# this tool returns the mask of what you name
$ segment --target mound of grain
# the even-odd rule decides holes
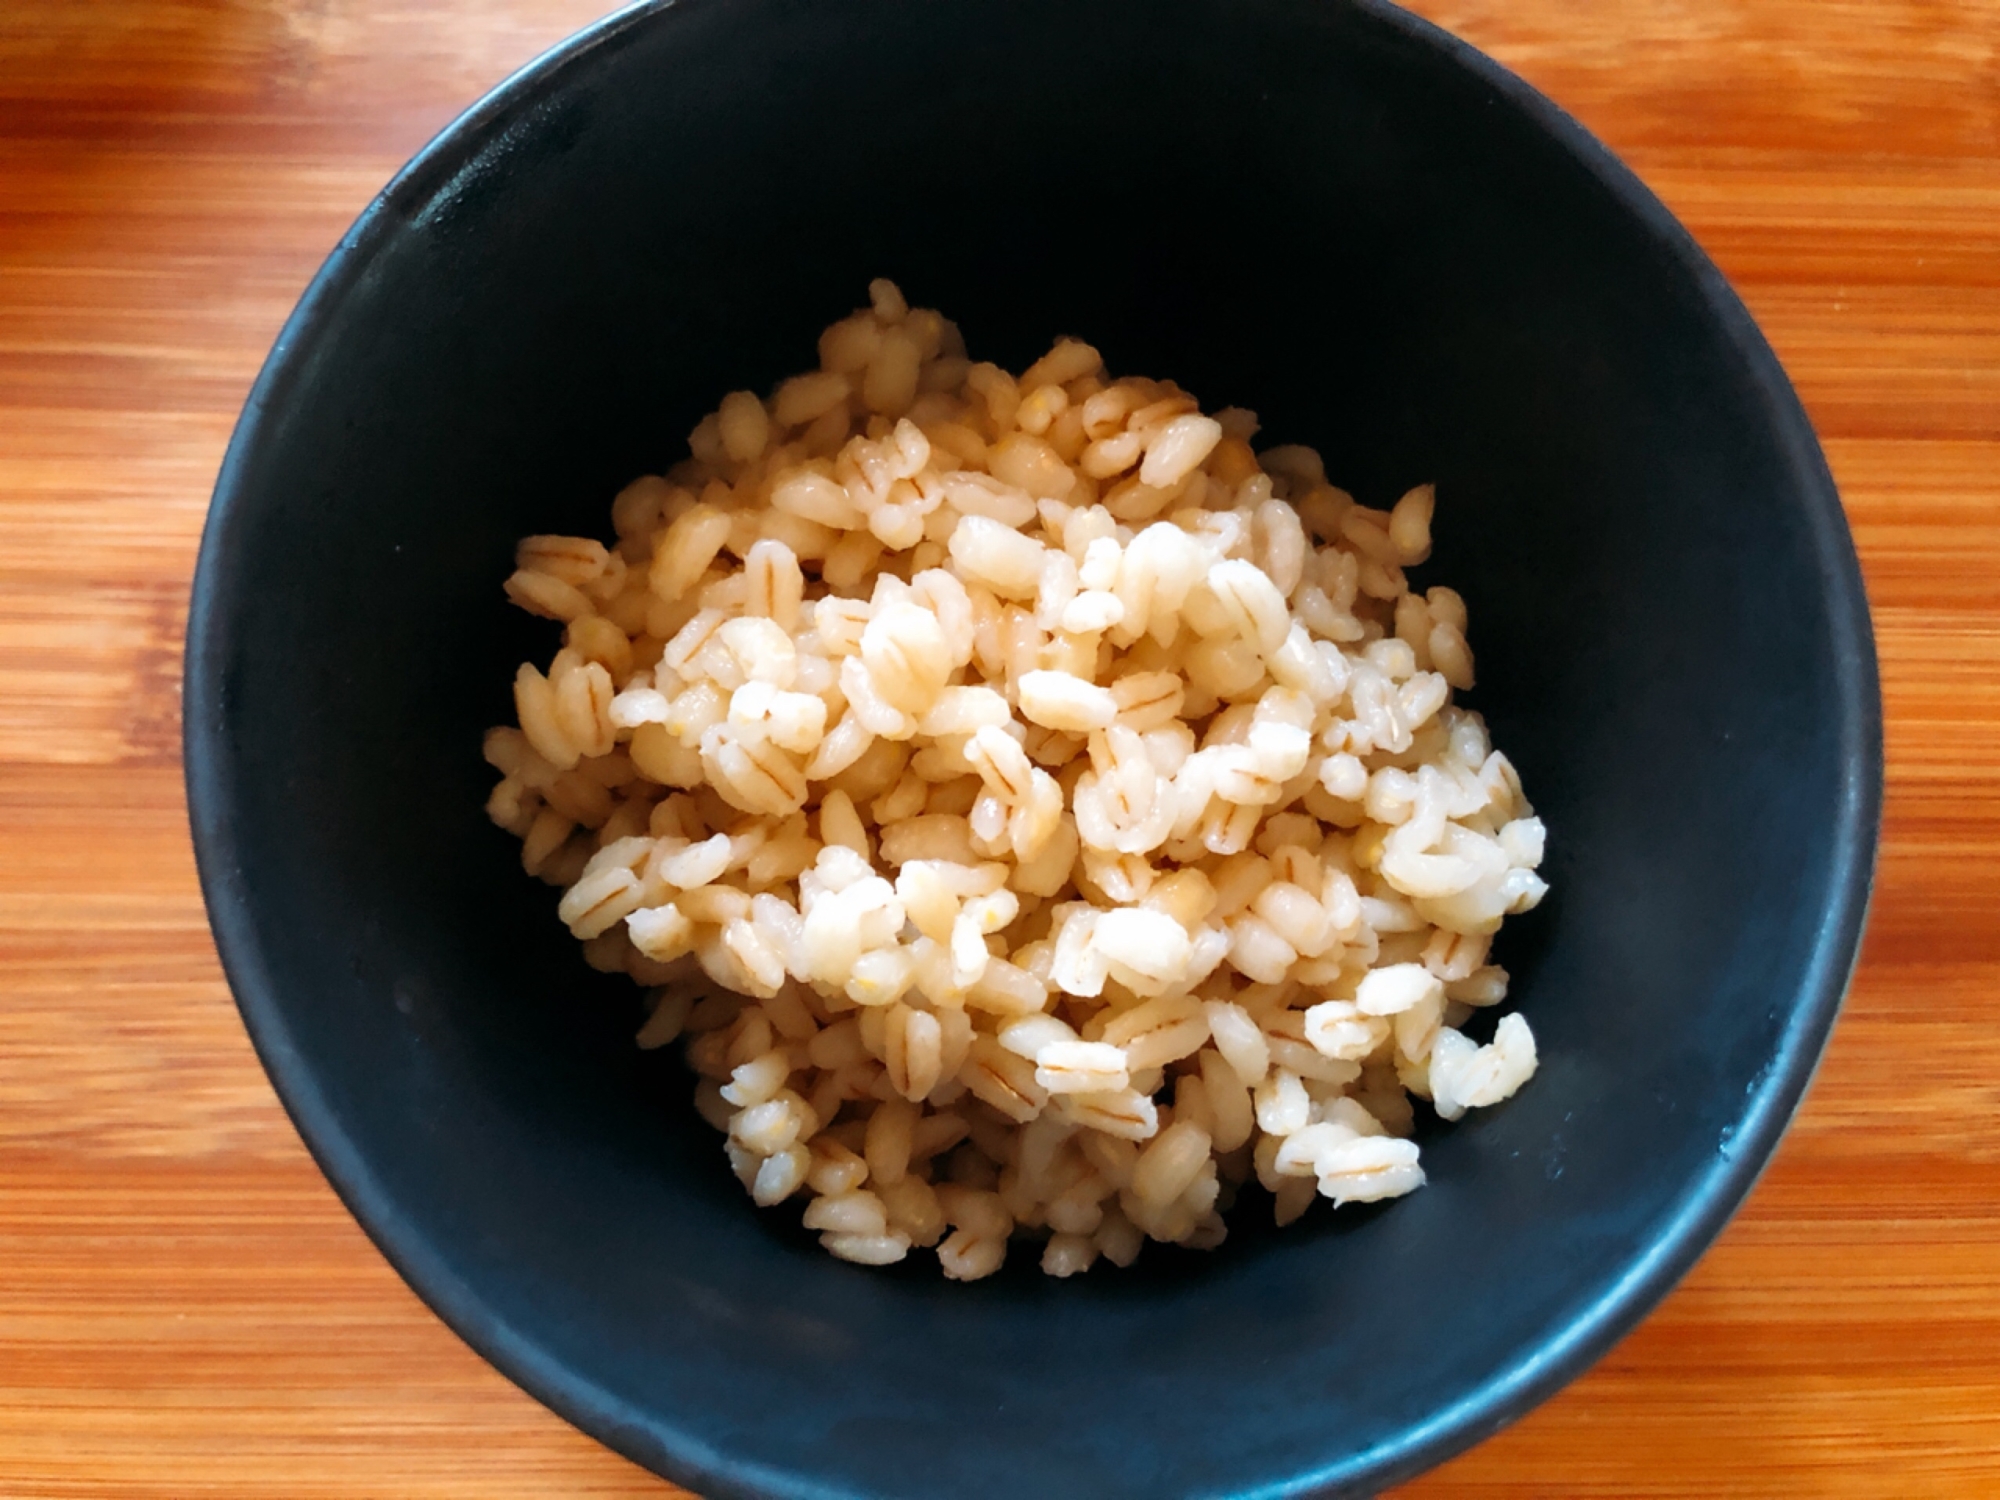
[[[1050,1275],[1133,1260],[1145,1238],[1212,1248],[1237,1190],[1255,1177],[1289,1223],[1319,1194],[1343,1204],[1400,1195],[1422,1184],[1410,1094],[1449,1119],[1512,1095],[1537,1065],[1527,1022],[1509,1013],[1482,1047],[1457,1028],[1508,990],[1487,949],[1503,918],[1539,901],[1543,829],[1479,717],[1451,702],[1474,678],[1463,600],[1448,587],[1413,593],[1403,571],[1428,556],[1434,494],[1426,485],[1375,511],[1330,485],[1311,449],[1253,450],[1250,412],[1206,414],[1174,384],[1108,376],[1096,349],[1066,338],[1019,376],[968,360],[954,325],[878,280],[869,307],[825,330],[818,369],[783,382],[769,399],[733,392],[690,435],[691,459],[619,493],[611,514],[619,541],[527,537],[505,590],[518,605],[566,625],[548,672],[523,664],[515,685],[519,726],[489,732],[493,821],[521,837],[524,867],[565,891],[558,910],[596,968],[625,971],[655,992],[642,1047],[687,1035],[699,1106],[758,1205],[805,1199],[804,1220],[835,1256],[878,1265],[933,1246],[947,1277],[990,1275],[1016,1237],[1037,1239]]]

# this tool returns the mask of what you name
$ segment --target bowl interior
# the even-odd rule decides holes
[[[259,1048],[314,1150],[384,1250],[452,1324],[529,1388],[621,1450],[714,1495],[1271,1494],[1379,1484],[1482,1436],[1586,1363],[1672,1282],[1743,1194],[1807,1080],[1854,952],[1872,847],[1880,744],[1865,613],[1832,485],[1788,387],[1733,296],[1644,191],[1526,88],[1386,6],[1262,0],[685,1],[608,25],[474,113],[400,179],[337,253],[272,358],[225,467],[196,592],[187,712],[196,837],[222,949]],[[1316,1211],[1281,1235],[1247,1202],[1225,1249],[1053,1284],[1024,1262],[976,1286],[844,1266],[741,1194],[675,1060],[635,1053],[636,991],[588,970],[508,838],[485,823],[480,731],[511,716],[511,670],[556,639],[501,598],[514,538],[531,531],[606,534],[612,492],[683,454],[687,430],[719,396],[811,365],[815,333],[883,274],[961,323],[974,355],[1019,368],[1065,331],[1098,343],[1113,369],[1176,378],[1205,402],[1257,409],[1268,441],[1318,445],[1333,478],[1371,504],[1436,480],[1438,552],[1420,575],[1469,599],[1482,708],[1549,826],[1551,898],[1499,945],[1542,1046],[1542,1072],[1516,1100],[1426,1137],[1427,1189],[1379,1210]]]

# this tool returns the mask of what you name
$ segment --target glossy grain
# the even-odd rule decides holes
[[[30,1497],[659,1495],[667,1489],[566,1427],[470,1355],[405,1289],[326,1189],[271,1095],[221,983],[195,886],[177,765],[179,643],[193,553],[213,473],[247,384],[299,289],[352,216],[403,159],[479,90],[602,8],[586,4],[110,0],[87,8],[23,0],[0,13],[0,828],[0,1495]],[[1989,1015],[2000,977],[2000,105],[2000,5],[1657,0],[1591,8],[1555,0],[1434,0],[1420,9],[1522,72],[1624,154],[1738,282],[1818,423],[1849,510],[1875,606],[1888,722],[1889,800],[1874,919],[1859,978],[1814,1092],[1763,1186],[1681,1291],[1591,1374],[1521,1424],[1404,1492],[1415,1496],[1987,1494],[2000,1490],[2000,1050]]]

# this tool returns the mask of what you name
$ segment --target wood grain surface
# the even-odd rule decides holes
[[[592,0],[8,0],[0,6],[0,1065],[0,1497],[190,1497],[570,1497],[674,1493],[550,1415],[460,1345],[381,1261],[309,1162],[255,1062],[222,982],[195,884],[177,759],[179,662],[187,586],[209,490],[239,404],[284,315],[342,229],[402,160],[479,91],[604,8]],[[2000,0],[1422,0],[1422,11],[1510,65],[1575,113],[1664,197],[1739,286],[1790,371],[1822,435],[1858,540],[1879,632],[1888,725],[1888,816],[1871,928],[1859,977],[1805,1111],[1745,1211],[1666,1304],[1592,1372],[1514,1428],[1403,1491],[1407,1496],[2000,1496],[2000,655]]]

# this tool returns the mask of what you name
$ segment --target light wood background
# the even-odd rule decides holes
[[[309,1163],[252,1056],[221,979],[196,890],[177,761],[179,661],[187,588],[210,486],[241,399],[280,323],[327,248],[399,163],[476,94],[604,7],[596,0],[0,0],[0,1496],[114,1499],[642,1496],[671,1493],[518,1393],[445,1330],[382,1262]],[[1859,979],[1805,1111],[1747,1209],[1677,1293],[1595,1370],[1520,1425],[1404,1491],[1408,1496],[2000,1496],[2000,431],[2000,0],[1424,0],[1418,8],[1525,74],[1625,156],[1733,276],[1785,362],[1822,434],[1857,536],[1876,615],[1888,712],[1889,808],[1872,926]]]

